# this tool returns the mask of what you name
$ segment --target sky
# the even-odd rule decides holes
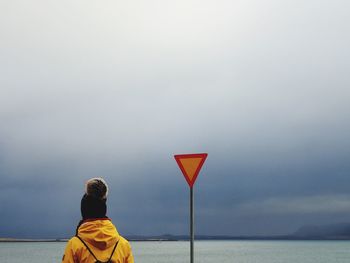
[[[122,235],[188,234],[189,224],[189,189],[173,157],[177,154],[207,152],[208,157],[195,184],[195,233],[205,235],[276,235],[292,233],[302,226],[350,222],[350,103],[350,34],[349,1],[335,0],[265,0],[180,0],[176,1],[158,0],[138,1],[54,0],[2,0],[0,7],[0,237],[45,238],[59,238],[73,235],[80,216],[80,203],[86,179],[102,176],[109,183],[108,213]]]

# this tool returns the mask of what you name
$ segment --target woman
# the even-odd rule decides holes
[[[129,242],[121,236],[119,234],[116,228],[111,221],[106,215],[107,209],[106,203],[108,192],[108,187],[105,181],[101,178],[92,178],[86,182],[86,190],[81,202],[81,209],[82,219],[77,226],[76,235],[68,241],[62,261],[62,263],[91,263],[95,262],[128,263],[134,263],[134,260]]]

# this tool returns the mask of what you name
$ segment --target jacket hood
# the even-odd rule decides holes
[[[78,230],[78,235],[85,241],[97,248],[103,250],[115,245],[117,241],[119,241],[120,236],[116,228],[108,218],[104,218],[102,219],[89,219],[83,222],[80,226]]]

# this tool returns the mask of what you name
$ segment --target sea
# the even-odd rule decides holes
[[[199,263],[302,263],[350,263],[350,241],[248,241],[195,241],[194,262]],[[63,242],[30,242],[26,243],[16,242],[0,242],[0,263],[48,263],[61,262],[62,255],[66,244]],[[189,242],[181,241],[139,241],[131,243],[135,260],[138,263],[183,263],[190,262],[190,253]]]

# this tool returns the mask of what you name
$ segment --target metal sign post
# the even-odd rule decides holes
[[[190,263],[193,263],[194,261],[194,200],[193,187],[190,187]]]
[[[204,153],[199,154],[190,154],[174,155],[175,159],[187,182],[190,188],[190,263],[194,263],[194,196],[193,187],[200,170],[206,159],[208,154]]]

